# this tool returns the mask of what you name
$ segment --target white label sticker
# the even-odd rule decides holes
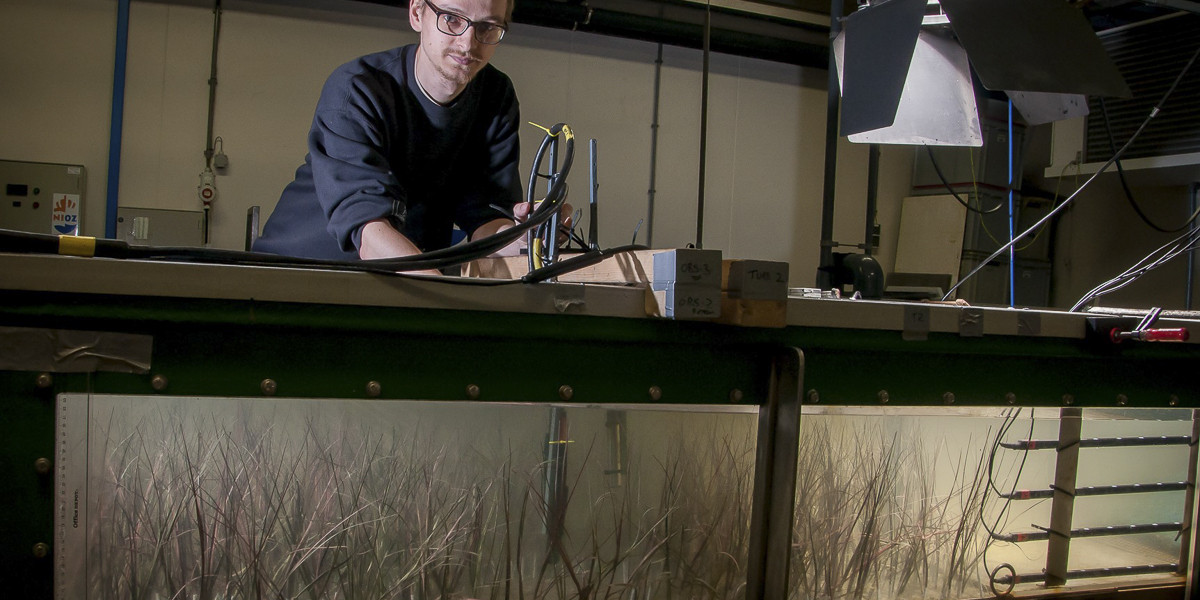
[[[65,194],[55,193],[53,197],[52,221],[53,233],[64,235],[78,235],[79,217],[79,194]]]

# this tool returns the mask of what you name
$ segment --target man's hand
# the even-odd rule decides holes
[[[508,219],[496,219],[482,225],[473,232],[470,239],[474,241],[510,228],[526,221],[533,210],[532,203],[522,202],[514,205],[512,213],[516,219],[516,223]],[[572,209],[570,204],[564,203],[560,209],[560,228],[558,240],[560,245],[564,244],[568,238],[567,233],[561,228],[566,227],[568,232],[572,222]],[[492,254],[492,256],[514,256],[519,254],[521,249],[527,245],[523,236],[508,245]]]
[[[573,225],[573,207],[568,203],[564,202],[560,207],[559,218],[559,228],[557,240],[560,246],[566,244],[569,238],[568,233]],[[528,202],[521,202],[513,206],[513,213],[518,222],[524,222],[532,212],[534,208],[533,204]]]
[[[378,219],[367,223],[362,227],[359,257],[364,260],[375,259],[397,258],[417,255],[421,253],[420,249],[405,236],[395,229],[387,219]],[[442,273],[434,269],[407,271],[407,273],[426,275],[442,275]]]

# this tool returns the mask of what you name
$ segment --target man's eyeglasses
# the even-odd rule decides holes
[[[469,27],[473,27],[475,39],[481,44],[494,45],[499,43],[505,35],[507,29],[505,26],[487,22],[473,21],[462,15],[452,12],[442,10],[427,0],[423,1],[436,15],[437,27],[442,33],[453,36],[461,36]]]

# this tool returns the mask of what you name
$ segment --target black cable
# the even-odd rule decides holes
[[[527,193],[531,203],[538,178],[550,179],[552,188],[547,194],[548,198],[555,190],[562,196],[558,200],[559,205],[567,195],[565,173],[569,171],[573,156],[574,139],[568,127],[565,127],[567,145],[562,172],[564,178],[558,179],[553,170],[558,168],[557,147],[557,133],[554,128],[547,130],[547,135],[535,155],[527,187]],[[555,211],[547,216],[548,223],[542,222],[539,227],[530,229],[526,237],[529,269],[533,271],[538,263],[553,262],[555,252],[557,248],[558,214],[556,205]],[[551,175],[544,175],[539,172],[546,150],[550,150]],[[539,238],[544,251],[539,251],[535,242]],[[553,246],[547,250],[546,245]],[[562,189],[558,190],[561,183]],[[560,128],[560,124],[555,128]]]
[[[536,283],[596,264],[614,255],[621,253],[648,249],[641,245],[632,244],[606,249],[599,249],[591,250],[568,259],[561,260],[530,272],[523,276],[520,281],[527,283]]]
[[[551,139],[565,132],[566,150],[561,170],[550,175],[536,175],[552,180],[547,195],[525,222],[484,238],[443,249],[409,257],[354,261],[302,258],[259,252],[202,248],[133,246],[123,241],[81,236],[59,236],[0,229],[0,252],[35,254],[58,254],[126,259],[167,260],[189,262],[349,271],[398,276],[404,271],[446,268],[485,256],[508,245],[529,230],[540,227],[559,211],[566,194],[566,180],[573,157],[573,137],[568,126],[560,123],[549,130],[535,158],[534,167],[535,172]],[[492,286],[539,282],[592,265],[619,253],[647,249],[644,245],[632,244],[608,249],[594,249],[570,259],[562,260],[527,274],[519,280],[456,278],[406,274],[405,277],[462,285]],[[559,229],[568,233],[579,243],[586,243],[570,228],[559,224]],[[492,205],[495,210],[515,221],[515,215],[500,206]],[[536,188],[532,185],[526,195],[531,203]]]
[[[407,257],[353,261],[291,257],[259,252],[197,248],[132,246],[123,241],[98,238],[37,234],[0,229],[0,251],[5,252],[91,256],[126,259],[171,260],[242,265],[344,270],[389,274],[407,271],[443,269],[487,256],[509,245],[527,231],[540,226],[558,212],[566,194],[566,180],[573,157],[573,136],[568,125],[560,123],[549,129],[537,153],[534,165],[535,170],[551,141],[562,134],[566,141],[566,151],[559,171],[550,175],[551,185],[544,200],[538,204],[526,221],[487,237],[445,248]],[[527,193],[528,201],[533,202],[535,191],[532,187]]]
[[[1049,212],[1030,227],[1013,238],[982,261],[965,276],[960,278],[945,294],[941,300],[948,300],[959,287],[989,264],[994,259],[1005,252],[1016,243],[1043,225],[1072,203],[1075,198],[1124,154],[1144,130],[1152,119],[1160,112],[1161,108],[1184,75],[1190,68],[1200,53],[1199,46],[1175,81],[1162,98],[1125,144],[1106,162],[1079,188],[1060,204]]]
[[[1190,227],[1200,215],[1200,207],[1195,210],[1181,226],[1168,229],[1156,224],[1146,215],[1137,202],[1128,184],[1122,164],[1118,159],[1115,164],[1125,197],[1133,210],[1146,225],[1155,230],[1164,233],[1177,233]],[[1105,130],[1107,135],[1110,152],[1116,153],[1115,143],[1109,116],[1104,98],[1100,97],[1100,104]]]
[[[981,501],[979,518],[981,524],[990,537],[988,542],[983,551],[982,560],[986,571],[990,571],[987,564],[987,551],[993,540],[999,537],[996,532],[1010,507],[1012,502],[1012,496],[1019,484],[1019,480],[1029,455],[1029,448],[1025,449],[1013,480],[1012,490],[1006,495],[995,485],[994,474],[994,460],[1002,440],[1018,419],[1022,409],[1018,408],[1011,416],[1007,417],[998,430],[989,455],[988,464],[988,486],[999,496],[1005,498],[1005,502],[996,517],[995,524],[989,528],[984,515],[987,498],[986,493]],[[1034,412],[1031,407],[1029,439],[1033,437],[1035,418]]]
[[[298,258],[259,252],[241,251],[187,247],[166,247],[132,246],[123,241],[71,236],[61,236],[0,229],[0,252],[27,254],[59,254],[130,260],[168,261],[204,264],[223,264],[241,266],[258,266],[358,272],[432,280],[458,284],[490,286],[515,283],[515,280],[494,280],[462,278],[443,278],[431,275],[407,274],[396,269],[381,267],[371,261],[341,261]],[[94,252],[87,254],[59,251],[64,241],[60,238],[76,238],[67,242],[79,244],[85,239],[95,244]]]
[[[1098,285],[1085,294],[1067,312],[1074,312],[1096,298],[1118,290],[1133,283],[1146,273],[1197,247],[1200,242],[1200,230],[1189,230],[1156,249],[1120,274]]]
[[[1006,205],[1003,203],[999,203],[993,208],[986,210],[975,208],[969,205],[969,203],[961,198],[953,188],[941,170],[935,158],[929,145],[924,145],[933,168],[946,189],[948,190],[957,201],[969,210],[983,215],[995,213]]]
[[[589,248],[588,244],[576,230],[576,226],[568,227],[564,225],[559,225],[559,233],[568,235],[568,242],[573,242],[580,244],[582,251]],[[518,220],[513,212],[497,204],[490,204],[489,207],[499,212],[506,217],[515,221]],[[572,218],[572,224],[577,223],[581,211],[577,209]]]

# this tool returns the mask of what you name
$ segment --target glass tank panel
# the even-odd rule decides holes
[[[59,488],[60,597],[81,598],[743,598],[757,422],[757,407],[660,410],[621,406],[601,407],[431,402],[77,395],[60,397],[60,464],[69,465]]]
[[[1057,452],[1054,443],[1059,437],[1058,409],[918,408],[806,408],[802,418],[790,590],[792,598],[866,598],[879,599],[992,597],[996,593],[1043,590]],[[1191,410],[1084,409],[1083,422],[1068,561],[1070,571],[1154,566],[1144,578],[1173,573],[1181,551],[1177,525],[1182,519],[1192,419]],[[1182,444],[1129,447],[1093,447],[1086,438],[1184,437]],[[1168,491],[1100,495],[1089,488],[1169,482]],[[1169,529],[1173,530],[1123,535],[1089,535],[1078,530],[1137,525]],[[1064,593],[1074,585],[1095,585],[1099,572],[1069,578]],[[1030,449],[1019,441],[1046,440]]]
[[[60,396],[56,574],[61,598],[549,598],[745,598],[758,420],[757,407],[645,407],[444,402],[86,395]],[[1056,459],[1058,409],[932,408],[838,408],[805,406],[801,423],[789,588],[790,598],[978,598],[1000,592],[1043,591]],[[1178,560],[1189,446],[1092,447],[1087,438],[1190,436],[1191,410],[1084,410],[1069,559],[1070,571],[1153,565],[1143,579],[1171,573]],[[1155,531],[1122,535],[1081,535],[1081,528],[1158,525]],[[1170,490],[1099,495],[1084,489],[1169,483]],[[1095,573],[1071,578],[1066,587],[1096,584]]]

